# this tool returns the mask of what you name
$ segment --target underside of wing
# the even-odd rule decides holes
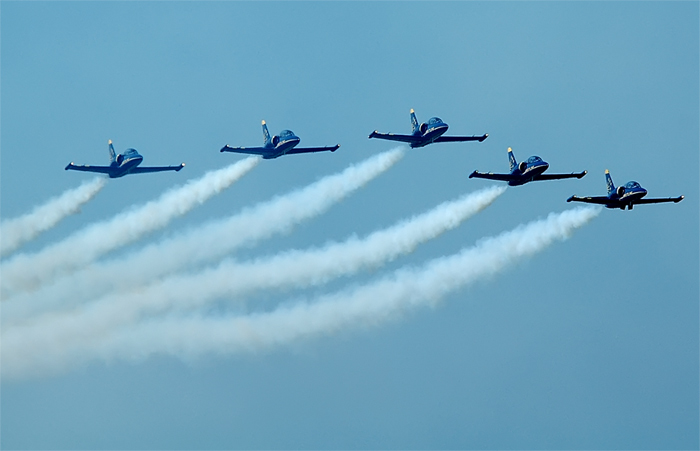
[[[415,143],[419,142],[422,138],[411,135],[404,135],[388,133],[381,133],[374,131],[369,136],[369,138],[374,138],[387,140],[404,142],[409,143]]]
[[[572,196],[566,200],[570,202],[574,201],[588,203],[606,205],[610,202],[610,198],[606,196],[582,197]]]
[[[580,179],[587,174],[587,171],[584,171],[580,173],[560,174],[541,174],[533,178],[533,180],[556,180],[561,179],[576,178]]]
[[[158,166],[148,167],[136,167],[128,171],[133,174],[138,173],[150,173],[154,172],[175,171],[180,171],[185,165],[183,163],[177,166],[164,166],[156,167]]]
[[[676,203],[679,202],[684,199],[684,196],[678,196],[680,197],[672,198],[644,198],[634,202],[636,204],[648,204],[661,203],[672,202]]]
[[[286,152],[286,154],[291,154],[308,153],[328,151],[334,152],[336,150],[341,146],[336,144],[335,146],[323,147],[309,147],[299,148],[295,147]]]
[[[106,174],[110,174],[114,172],[114,168],[107,166],[102,166],[80,165],[76,165],[73,163],[71,163],[65,167],[65,170],[71,170],[87,172],[101,173]]]
[[[247,154],[259,155],[264,156],[270,154],[271,152],[270,150],[262,147],[231,147],[227,145],[220,149],[220,152],[229,152]]]
[[[485,134],[481,136],[441,136],[435,139],[433,142],[455,142],[476,141],[483,142],[488,136],[488,134]]]
[[[472,172],[468,178],[480,178],[493,180],[506,181],[510,181],[516,178],[511,174],[505,174],[485,173],[481,173],[477,171]]]

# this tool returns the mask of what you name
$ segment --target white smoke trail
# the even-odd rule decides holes
[[[106,178],[99,177],[85,182],[78,187],[67,191],[61,195],[53,198],[44,204],[35,208],[31,213],[15,218],[0,223],[0,255],[5,255],[13,251],[23,244],[35,238],[41,233],[51,228],[67,216],[77,213],[81,206],[90,200],[105,186]]]
[[[89,263],[101,255],[135,240],[144,234],[165,226],[175,217],[181,216],[231,185],[259,163],[260,157],[249,157],[222,169],[209,172],[199,179],[193,180],[182,186],[167,191],[158,199],[147,203],[140,207],[120,214],[110,220],[97,223],[77,232],[60,242],[50,246],[35,254],[20,254],[0,265],[3,277],[3,290],[6,298],[17,291],[32,290],[58,276],[72,272],[76,269]]]
[[[129,294],[116,293],[106,296],[78,311],[58,315],[50,314],[32,321],[38,328],[51,327],[56,337],[80,331],[80,340],[97,338],[120,326],[138,321],[143,314],[154,314],[170,309],[189,309],[196,308],[223,296],[238,296],[257,289],[277,288],[292,286],[299,287],[322,284],[335,277],[351,274],[365,267],[377,265],[414,250],[417,245],[456,227],[469,217],[484,209],[506,190],[503,186],[493,186],[440,205],[430,211],[371,234],[362,240],[354,237],[340,243],[330,243],[322,248],[290,251],[244,264],[226,261],[215,268],[189,275],[178,274]],[[4,308],[3,317],[9,316]]]
[[[30,330],[12,329],[3,334],[3,372],[11,377],[61,370],[94,358],[135,360],[157,353],[176,355],[186,359],[213,352],[225,354],[242,351],[252,351],[332,332],[359,325],[375,325],[394,318],[405,310],[435,303],[449,293],[465,285],[497,273],[520,259],[542,250],[557,240],[563,240],[598,215],[600,208],[585,207],[550,215],[545,219],[533,222],[492,238],[485,239],[457,254],[433,260],[421,268],[401,269],[391,276],[370,284],[323,297],[314,303],[301,302],[269,312],[237,317],[207,318],[202,317],[155,319],[122,330],[101,340],[81,339],[79,331],[70,338],[69,343],[57,338],[52,328],[43,327]]]
[[[335,203],[361,187],[388,169],[401,159],[404,154],[403,148],[397,148],[372,157],[337,174],[325,177],[306,187],[272,199],[226,219],[210,223],[184,234],[150,245],[127,257],[103,263],[96,263],[37,292],[17,296],[3,305],[3,324],[12,319],[23,318],[56,306],[67,307],[114,290],[134,288],[187,266],[223,256],[239,246],[288,230],[302,221],[322,213]]]

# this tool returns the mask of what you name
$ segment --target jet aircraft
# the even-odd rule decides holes
[[[110,178],[117,178],[129,174],[171,171],[179,171],[185,166],[184,162],[177,166],[139,167],[143,158],[135,149],[131,148],[127,149],[123,154],[116,154],[111,139],[108,144],[110,159],[110,166],[76,165],[72,162],[65,167],[65,170],[70,170],[101,173],[108,174]]]
[[[548,169],[549,164],[537,156],[532,156],[525,161],[523,161],[518,164],[512,152],[512,148],[508,147],[508,155],[510,166],[510,174],[481,173],[475,170],[468,178],[481,178],[494,180],[507,181],[509,186],[515,186],[522,185],[531,181],[564,179],[569,178],[581,178],[587,174],[587,170],[579,173],[561,174],[542,174]]]
[[[647,204],[671,202],[677,203],[684,199],[683,195],[673,198],[642,198],[647,195],[647,190],[642,187],[637,181],[631,181],[622,186],[616,188],[608,170],[606,168],[605,173],[608,196],[582,197],[578,197],[574,195],[568,198],[567,202],[577,201],[586,203],[601,204],[608,208],[616,208],[632,210],[635,204]]]
[[[475,141],[483,142],[488,136],[488,133],[481,136],[442,136],[448,129],[448,125],[439,118],[435,117],[430,118],[427,123],[418,123],[413,109],[411,109],[410,114],[412,126],[412,135],[404,135],[389,133],[380,133],[375,130],[368,137],[373,138],[410,143],[410,148],[416,148],[423,147],[431,143],[444,142],[452,142]]]
[[[285,155],[326,151],[333,152],[339,148],[339,144],[329,147],[318,147],[296,148],[301,139],[289,130],[284,130],[277,135],[271,137],[265,121],[263,119],[262,126],[264,142],[263,147],[231,147],[227,145],[220,149],[220,152],[229,152],[249,154],[261,155],[263,159],[273,159]]]

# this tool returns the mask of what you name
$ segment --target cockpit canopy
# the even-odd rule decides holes
[[[286,140],[296,138],[296,135],[290,130],[282,130],[279,135],[280,140]]]
[[[525,161],[529,164],[535,164],[543,162],[543,160],[538,156],[531,156]]]
[[[432,126],[444,123],[439,117],[433,117],[429,119],[427,123],[428,126]]]
[[[638,182],[634,181],[630,181],[624,185],[626,189],[637,189],[641,188],[641,186]]]
[[[128,150],[127,148],[123,154],[124,157],[132,157],[138,155],[139,155],[136,149],[130,148]]]

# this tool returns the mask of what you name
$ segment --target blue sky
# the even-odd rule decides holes
[[[682,203],[637,207],[632,211],[605,211],[571,237],[491,277],[446,296],[436,307],[409,310],[397,320],[328,334],[256,353],[207,354],[192,362],[162,355],[138,362],[98,361],[62,374],[1,382],[1,446],[6,449],[465,448],[494,449],[698,449],[698,442],[699,154],[699,11],[697,2],[261,2],[3,2],[1,6],[1,218],[14,218],[92,176],[62,170],[67,163],[105,164],[109,138],[118,150],[136,147],[149,165],[187,163],[182,172],[112,179],[93,201],[21,250],[34,252],[87,225],[154,198],[173,186],[244,157],[217,152],[224,144],[250,146],[261,143],[260,120],[266,119],[272,133],[291,128],[307,146],[341,144],[338,152],[266,160],[229,189],[161,230],[104,258],[109,258],[308,184],[395,146],[366,138],[371,131],[407,133],[411,107],[422,122],[437,115],[450,125],[450,134],[491,134],[484,143],[444,144],[409,151],[397,165],[323,214],[285,233],[235,253],[242,260],[364,235],[491,183],[467,178],[473,170],[505,172],[509,145],[519,160],[539,154],[555,172],[590,171],[586,178],[511,187],[494,204],[464,224],[387,265],[308,290],[259,294],[269,304],[368,283],[397,269],[447,255],[516,226],[572,207],[564,201],[571,195],[603,195],[607,168],[618,185],[636,179],[655,197],[686,195]]]

